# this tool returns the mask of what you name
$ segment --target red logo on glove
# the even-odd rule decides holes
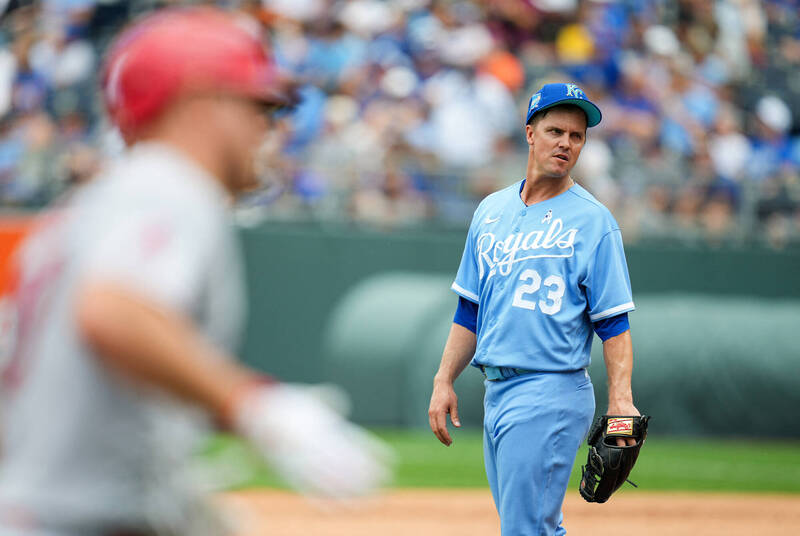
[[[608,418],[606,435],[633,435],[633,418]]]

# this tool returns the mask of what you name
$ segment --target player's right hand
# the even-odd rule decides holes
[[[253,444],[272,467],[289,485],[304,494],[331,499],[347,499],[369,494],[390,481],[392,453],[389,447],[363,429],[346,420],[310,388],[284,384],[272,384],[254,388],[244,395],[237,407],[234,423],[235,430]]]
[[[454,426],[460,427],[461,425],[458,414],[458,400],[454,389],[452,383],[435,381],[429,409],[429,421],[431,429],[440,442],[447,446],[453,443],[447,428],[447,415],[449,414]]]

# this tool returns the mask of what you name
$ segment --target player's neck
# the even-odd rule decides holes
[[[203,174],[208,180],[216,182],[227,195],[232,195],[224,179],[225,171],[222,160],[217,153],[216,147],[202,143],[202,138],[187,136],[181,134],[173,135],[169,132],[164,132],[141,141],[160,144],[170,148],[204,172]]]
[[[571,177],[567,175],[563,177],[535,177],[527,176],[524,187],[520,193],[520,197],[524,204],[528,206],[537,203],[553,198],[563,193],[575,184]]]

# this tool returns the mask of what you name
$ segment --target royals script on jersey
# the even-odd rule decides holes
[[[238,341],[244,316],[243,283],[239,249],[227,209],[228,199],[221,186],[197,167],[165,146],[141,145],[61,206],[47,215],[18,254],[19,277],[6,309],[15,312],[16,339],[9,344],[2,368],[2,463],[0,467],[0,509],[34,519],[36,524],[89,534],[104,524],[134,523],[140,525],[157,509],[180,510],[181,462],[207,430],[207,424],[193,409],[140,392],[105,368],[77,334],[74,311],[76,293],[85,280],[116,283],[193,320],[211,341],[230,351]],[[165,522],[168,511],[157,515]]]
[[[634,309],[627,267],[619,227],[609,211],[582,187],[576,184],[556,197],[527,207],[520,198],[524,180],[490,195],[482,201],[473,216],[460,266],[452,288],[457,294],[479,304],[477,324],[477,346],[472,365],[504,366],[541,371],[560,371],[577,370],[588,366],[593,332],[592,322]]]

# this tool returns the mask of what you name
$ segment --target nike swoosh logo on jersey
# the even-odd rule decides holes
[[[485,224],[491,224],[496,222],[500,220],[500,218],[502,217],[498,216],[494,218],[487,217],[484,221]]]

